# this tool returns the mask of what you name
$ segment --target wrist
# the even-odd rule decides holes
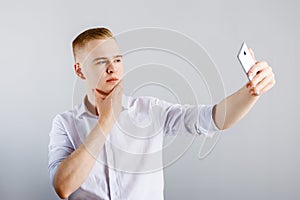
[[[257,99],[261,96],[260,95],[259,91],[256,91],[254,87],[251,87],[251,85],[247,84],[244,86],[244,90],[247,96],[248,96],[252,99]]]
[[[99,118],[99,121],[98,119],[97,125],[100,130],[103,134],[107,136],[108,135],[112,128],[108,122],[107,121],[107,120]]]

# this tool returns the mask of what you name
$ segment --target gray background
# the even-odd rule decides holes
[[[0,183],[0,199],[58,199],[49,184],[47,169],[47,148],[52,119],[56,113],[72,108],[73,85],[75,78],[72,65],[71,42],[75,35],[89,27],[106,26],[116,33],[140,27],[159,27],[172,29],[190,36],[204,47],[216,64],[222,76],[226,93],[230,94],[246,83],[246,78],[236,59],[236,54],[242,42],[246,41],[256,53],[258,59],[268,60],[276,75],[277,84],[270,92],[262,97],[251,111],[240,123],[223,133],[214,151],[205,160],[198,160],[197,155],[201,139],[197,139],[188,151],[175,163],[165,169],[165,199],[300,199],[300,159],[298,147],[300,137],[297,128],[299,105],[299,98],[296,81],[299,71],[296,66],[300,51],[298,35],[300,35],[298,1],[257,1],[214,0],[210,1],[108,1],[31,1],[1,1],[0,16],[1,31],[0,36],[1,96]]]

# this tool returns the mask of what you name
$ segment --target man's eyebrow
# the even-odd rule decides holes
[[[99,57],[95,58],[92,62],[94,62],[100,60],[106,60],[109,58],[107,57]],[[112,58],[122,58],[122,55],[117,55]]]

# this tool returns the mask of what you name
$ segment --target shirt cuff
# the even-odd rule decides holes
[[[208,120],[204,123],[206,124],[206,128],[205,126],[204,129],[200,130],[197,129],[197,132],[205,135],[205,137],[212,138],[216,132],[222,131],[216,126],[214,119],[213,118],[213,107],[216,105],[202,105],[204,108],[203,107],[200,111],[200,121],[201,123],[201,119]]]

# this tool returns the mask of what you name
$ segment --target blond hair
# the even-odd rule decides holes
[[[86,30],[81,33],[74,39],[72,43],[72,48],[75,61],[78,53],[79,49],[84,48],[87,43],[92,40],[99,39],[106,39],[113,38],[113,34],[112,33],[109,29],[102,27],[98,28],[93,28]]]

